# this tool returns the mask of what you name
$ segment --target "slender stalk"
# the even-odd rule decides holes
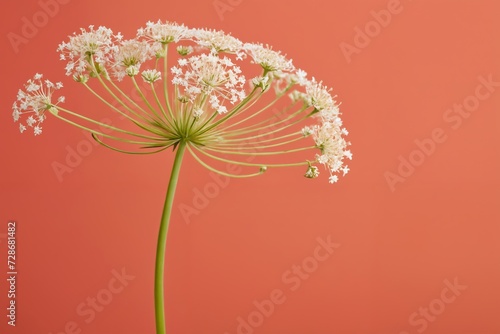
[[[164,117],[164,118],[169,125],[172,125],[169,118],[166,113],[164,108],[160,101],[158,96],[156,92],[155,86],[152,82],[151,84],[150,83],[151,87],[154,97],[154,98],[157,104],[161,110]]]
[[[156,334],[166,334],[164,299],[164,269],[166,242],[168,229],[173,203],[176,188],[183,157],[186,146],[186,141],[181,141],[178,146],[173,165],[167,191],[162,216],[158,238],[155,269],[155,307],[156,329]]]
[[[139,94],[144,103],[146,104],[149,109],[156,117],[157,122],[163,125],[166,125],[163,121],[161,117],[159,115],[156,110],[150,103],[142,91],[135,78],[136,77],[130,77],[133,83],[136,90]]]
[[[267,110],[277,102],[280,98],[284,96],[284,94],[293,86],[289,86],[281,95],[279,95],[274,99],[270,103],[259,110],[255,112],[254,112],[249,116],[244,119],[230,125],[225,128],[227,129],[233,127],[249,120],[263,112]],[[293,103],[288,107],[292,107],[295,103]]]
[[[264,121],[251,126],[246,127],[239,130],[233,131],[229,134],[233,137],[240,136],[240,135],[255,132],[269,128],[273,128],[280,124],[284,123],[284,127],[282,129],[288,127],[290,121],[299,115],[307,109],[302,108],[291,114],[287,115],[287,117],[280,120],[276,122],[272,122],[276,116],[273,116]],[[309,117],[308,115],[299,119],[299,122]],[[265,126],[260,126],[264,123],[268,123]],[[291,124],[296,124],[298,121],[293,121],[295,122]],[[243,138],[236,138],[239,139],[245,139]],[[275,129],[278,130],[280,129]]]
[[[140,126],[138,121],[131,117],[127,114],[123,112],[116,107],[105,99],[84,82],[83,84],[85,88],[86,88],[95,96],[101,101],[113,110],[120,114],[122,116],[130,120],[135,124],[139,126]],[[148,120],[143,117],[144,116],[139,115],[132,111],[133,112],[128,111],[132,114],[148,122]],[[118,102],[123,106],[123,105],[119,100]]]
[[[118,128],[101,122],[95,120],[84,116],[67,109],[57,106],[57,110],[71,115],[102,127],[115,131],[137,137],[142,138],[161,141],[164,140],[164,137],[154,137],[140,134]],[[56,113],[52,112],[55,116],[60,118],[73,125],[78,126],[77,124],[66,119],[60,116]],[[79,126],[81,128],[90,132],[98,133],[97,129],[95,131],[83,126]],[[148,131],[148,128],[142,128]],[[159,134],[156,131],[155,134]],[[112,137],[111,135],[106,137]],[[152,130],[149,132],[153,132]]]
[[[166,105],[169,112],[172,117],[173,118],[174,118],[172,109],[169,98],[168,89],[168,68],[167,64],[168,60],[168,45],[167,43],[164,47],[164,76],[163,80],[164,88],[164,96]]]
[[[247,144],[247,146],[243,146],[242,144],[238,145],[232,144],[234,145],[226,144],[219,144],[214,147],[216,147],[221,148],[227,150],[260,150],[267,149],[273,147],[282,146],[301,140],[303,140],[305,137],[296,133],[294,133],[295,136],[299,135],[298,137],[290,140],[280,142],[275,144],[263,145],[256,145],[261,143],[260,142],[252,143],[251,142],[247,143],[243,143],[243,144]]]
[[[247,97],[240,102],[237,106],[230,111],[223,117],[214,123],[210,124],[204,123],[198,134],[200,135],[214,128],[220,124],[224,123],[225,121],[229,119],[248,104],[249,102],[253,98],[255,91],[256,93],[256,88],[254,88]],[[256,98],[260,97],[263,94],[261,91],[261,94]],[[212,118],[208,119],[212,121]]]
[[[206,156],[214,159],[220,161],[236,165],[247,166],[261,167],[264,166],[268,168],[273,167],[292,167],[297,166],[306,165],[310,162],[306,161],[303,161],[294,163],[282,164],[259,164],[239,161],[227,159],[215,156],[215,155],[210,154],[204,150],[200,149],[197,149],[198,151]],[[252,157],[251,153],[247,156]]]
[[[298,152],[302,151],[317,148],[314,146],[309,146],[305,147],[290,149],[280,151],[270,152],[243,152],[228,150],[224,150],[213,148],[207,147],[205,148],[206,150],[225,154],[242,155],[263,156],[271,155],[275,155],[289,153]]]
[[[196,155],[191,147],[187,147],[193,157],[202,165],[206,168],[220,175],[221,175],[234,178],[245,178],[252,177],[260,175],[264,172],[262,169],[259,172],[250,174],[233,174],[222,171],[215,168],[207,164]],[[265,165],[261,165],[261,167],[266,167]]]

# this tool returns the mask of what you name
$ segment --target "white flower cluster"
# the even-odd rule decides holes
[[[193,36],[197,44],[202,47],[208,48],[212,53],[216,54],[221,52],[230,53],[240,54],[243,44],[240,40],[227,34],[222,31],[209,30],[205,29],[197,29],[193,31]]]
[[[310,81],[305,83],[306,91],[306,101],[308,105],[314,107],[318,111],[327,110],[335,108],[335,103],[331,95],[329,90],[320,82],[318,83],[314,78]]]
[[[188,28],[181,24],[181,25],[174,22],[169,22],[163,23],[159,20],[160,21],[154,22],[150,21],[146,23],[146,27],[138,29],[137,36],[145,38],[154,44],[166,44],[174,42],[176,43],[183,39],[186,39],[192,37],[192,30]]]
[[[118,80],[122,80],[126,76],[134,76],[138,74],[141,66],[144,62],[153,58],[155,54],[154,49],[146,42],[133,39],[121,42],[121,43],[114,53],[114,74]]]
[[[331,122],[325,121],[320,125],[313,126],[313,127],[307,130],[311,132],[317,148],[319,148],[321,153],[316,155],[316,161],[319,163],[324,165],[330,172],[329,183],[335,183],[338,179],[337,173],[341,171],[343,175],[347,174],[349,170],[348,166],[343,163],[344,158],[352,159],[352,154],[347,148],[349,145],[342,136],[342,134],[346,135],[348,130],[341,128],[341,122],[339,118],[337,118],[338,121]]]
[[[305,71],[299,70],[297,74],[299,85],[305,87],[305,93],[296,93],[292,92],[292,100],[297,99],[302,99],[306,106],[314,108],[312,112],[314,117],[320,120],[320,124],[309,126],[305,126],[302,130],[302,135],[306,137],[312,135],[317,148],[320,149],[320,154],[316,154],[316,162],[322,164],[330,173],[329,182],[334,183],[338,181],[337,173],[342,172],[344,176],[348,173],[349,169],[344,163],[344,158],[352,159],[352,153],[347,148],[351,144],[342,137],[348,135],[348,131],[343,126],[338,105],[330,93],[330,89],[314,79],[307,80]]]
[[[245,91],[243,87],[246,81],[244,76],[241,73],[241,69],[237,66],[227,57],[221,58],[212,54],[202,54],[198,56],[193,56],[187,59],[183,58],[179,60],[179,66],[170,68],[175,77],[172,80],[173,84],[183,87],[186,94],[191,101],[194,101],[200,94],[204,97],[208,97],[212,108],[216,110],[221,114],[227,112],[227,109],[223,102],[227,99],[232,105],[245,98]]]
[[[64,97],[60,96],[55,104],[52,101],[52,93],[64,86],[59,82],[55,84],[48,80],[43,80],[43,74],[35,74],[34,79],[29,79],[25,85],[25,90],[18,90],[17,99],[12,106],[13,111],[12,115],[15,122],[19,122],[19,129],[22,134],[29,127],[33,129],[34,135],[38,135],[42,133],[41,123],[46,119],[45,112],[46,111],[60,103],[64,102]],[[21,117],[26,117],[25,124],[21,123]]]
[[[260,96],[274,92],[276,100],[288,94],[291,99],[291,107],[302,104],[293,116],[301,113],[303,121],[316,120],[295,133],[300,137],[311,137],[319,152],[310,162],[305,177],[314,178],[319,175],[319,169],[313,164],[322,164],[330,172],[330,183],[336,182],[339,174],[346,174],[349,170],[343,161],[352,157],[347,147],[351,144],[343,138],[348,134],[340,118],[339,106],[326,85],[314,78],[308,79],[306,72],[294,66],[291,59],[267,45],[256,43],[244,43],[232,36],[221,31],[205,29],[191,29],[176,22],[147,22],[145,27],[138,29],[136,37],[125,41],[120,33],[116,34],[106,27],[81,29],[80,33],[69,36],[69,41],[59,44],[60,59],[67,61],[66,74],[74,77],[76,81],[85,83],[96,78],[109,90],[108,83],[114,79],[121,81],[129,76],[133,81],[137,75],[155,89],[159,80],[163,81],[162,89],[166,106],[160,106],[163,115],[175,118],[177,114],[186,111],[191,115],[193,124],[199,119],[209,120],[217,114],[224,114],[224,121],[244,109],[246,113],[252,112],[250,108]],[[29,80],[24,91],[19,92],[17,101],[13,107],[13,116],[16,123],[24,114],[29,114],[25,124],[20,122],[21,133],[31,126],[36,136],[41,133],[41,124],[45,118],[44,111],[54,108],[65,99],[60,97],[55,104],[51,101],[53,92],[63,86],[46,81],[42,82],[42,76],[37,74],[34,79]],[[201,139],[211,138],[208,132],[190,125],[181,128],[185,131],[207,132]],[[176,120],[157,120],[152,126],[176,124]],[[156,100],[146,104],[150,107],[160,104],[160,99],[155,95]],[[160,130],[153,133],[174,133],[177,129]],[[249,70],[252,79],[247,80],[242,70]],[[168,53],[169,45],[174,43],[174,52]],[[286,129],[286,122],[280,121],[281,125]],[[173,109],[169,101],[176,101]],[[242,129],[242,134],[253,131]],[[266,147],[278,147],[277,143]],[[262,131],[272,128],[263,126]],[[259,134],[249,138],[259,138]],[[172,58],[177,60],[171,65]],[[161,114],[155,113],[154,118]]]
[[[249,53],[254,63],[259,64],[267,72],[286,72],[293,71],[294,67],[291,60],[286,59],[286,57],[282,55],[278,52],[273,50],[269,47],[265,47],[260,44],[255,44],[247,43],[244,47],[245,51]]]
[[[117,52],[118,47],[115,43],[123,38],[120,34],[114,35],[111,29],[102,26],[95,30],[91,24],[88,31],[82,28],[80,34],[75,33],[69,38],[69,42],[64,42],[60,44],[57,50],[60,51],[60,60],[68,60],[66,67],[66,74],[78,78],[89,73],[93,75],[98,75],[93,70],[99,71],[111,62],[113,55]]]

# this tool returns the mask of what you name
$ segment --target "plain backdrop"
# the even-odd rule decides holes
[[[44,133],[35,139],[30,132],[21,135],[11,117],[11,106],[24,82],[38,72],[65,84],[66,106],[98,118],[102,110],[83,89],[67,77],[55,48],[81,27],[104,25],[131,37],[149,20],[172,20],[193,27],[221,29],[246,42],[263,42],[283,51],[297,65],[332,88],[339,102],[354,154],[350,173],[336,185],[329,185],[325,178],[305,180],[303,168],[273,171],[257,178],[216,183],[210,173],[188,156],[182,168],[167,247],[165,297],[169,334],[443,334],[500,334],[499,152],[500,144],[500,3],[496,0],[402,0],[328,1],[200,0],[184,1],[8,0],[1,14],[0,213],[0,265],[7,278],[7,221],[17,220],[17,326],[7,326],[7,283],[0,283],[0,330],[5,333],[28,334],[154,334],[153,276],[157,229],[173,156],[170,152],[144,157],[123,155],[92,145],[89,135],[50,117],[44,124]],[[54,162],[65,164],[71,151],[90,150],[59,178],[53,170]],[[312,260],[320,239],[336,243],[336,249],[323,261]],[[265,303],[274,294],[281,293],[281,303]],[[196,212],[186,217],[180,207],[193,207]],[[462,114],[452,111],[465,103],[467,108]],[[493,82],[484,87],[481,80]]]

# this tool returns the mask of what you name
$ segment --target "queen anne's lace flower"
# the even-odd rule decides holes
[[[145,27],[139,29],[135,38],[123,41],[121,36],[104,27],[83,29],[59,45],[60,58],[67,61],[66,74],[71,75],[109,108],[138,127],[135,131],[128,128],[120,129],[57,106],[65,99],[61,97],[54,103],[52,93],[63,85],[45,81],[39,73],[27,83],[24,90],[20,90],[11,115],[22,133],[31,127],[35,135],[40,134],[47,109],[56,117],[93,134],[94,138],[103,145],[120,152],[153,153],[184,143],[199,162],[213,171],[228,175],[206,163],[195,152],[207,159],[213,159],[256,170],[247,176],[259,175],[267,170],[287,166],[307,166],[305,177],[317,178],[320,164],[328,171],[330,183],[337,182],[339,176],[350,172],[344,161],[353,157],[348,148],[350,144],[344,138],[349,132],[343,127],[338,104],[328,87],[314,78],[308,80],[306,71],[295,68],[291,60],[281,53],[261,44],[244,43],[232,36],[221,31],[202,29],[191,29],[176,22],[147,22]],[[279,155],[297,158],[301,151],[314,150],[306,160],[278,163],[267,157]],[[111,140],[140,148],[139,152],[109,145],[102,140]],[[124,91],[116,81],[131,81]],[[247,81],[241,69],[249,72],[252,79]],[[137,74],[143,78],[140,86],[136,79]],[[131,95],[127,91],[131,86],[135,89]],[[94,89],[94,85],[101,85],[101,89]]]
[[[29,128],[33,128],[34,134],[38,135],[42,133],[42,129],[41,125],[46,117],[44,112],[64,101],[64,97],[60,96],[55,104],[52,101],[53,92],[60,89],[63,85],[59,82],[55,84],[48,80],[42,80],[43,76],[40,74],[36,74],[33,79],[28,80],[25,86],[25,90],[18,90],[17,100],[12,107],[13,111],[12,115],[15,123],[19,121],[19,129],[22,134],[27,129],[26,124]],[[25,125],[21,122],[21,118],[26,116]]]

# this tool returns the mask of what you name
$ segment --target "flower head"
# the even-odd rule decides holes
[[[241,100],[245,97],[245,92],[243,88],[246,81],[244,76],[241,73],[241,69],[237,66],[227,57],[221,58],[212,54],[202,54],[198,56],[193,56],[186,60],[182,58],[179,62],[179,66],[171,68],[174,75],[172,82],[176,85],[183,87],[184,91],[191,101],[196,101],[200,95],[208,97],[211,107],[221,113],[228,111],[224,104],[225,100],[233,104]]]
[[[161,73],[155,69],[152,70],[150,69],[146,70],[145,69],[142,73],[143,80],[148,83],[153,83],[161,79]]]
[[[320,82],[319,83],[313,78],[312,80],[306,83],[306,101],[310,106],[314,107],[316,111],[321,111],[325,109],[330,109],[335,108],[335,104],[333,98],[330,93],[330,90]]]
[[[345,174],[349,171],[348,167],[343,165],[343,161],[345,157],[349,157],[350,160],[352,157],[347,149],[349,145],[342,136],[342,128],[340,128],[341,122],[331,122],[327,121],[318,126],[307,129],[308,132],[312,132],[313,137],[316,147],[321,151],[316,157],[316,161],[324,165],[329,171],[332,176],[342,170]]]
[[[194,36],[197,43],[200,46],[208,48],[212,53],[218,53],[222,52],[231,53],[239,53],[243,47],[243,43],[238,39],[227,34],[222,31],[209,30],[205,29],[198,29],[194,31]]]
[[[193,52],[194,50],[192,46],[188,46],[180,45],[177,48],[177,52],[182,56],[186,56]]]
[[[63,85],[44,81],[38,74],[25,85],[13,107],[13,117],[22,132],[31,127],[35,135],[40,134],[47,109],[54,117],[92,133],[93,138],[104,146],[119,152],[138,154],[156,153],[170,148],[185,147],[200,164],[217,173],[228,176],[241,177],[255,176],[279,167],[307,166],[306,178],[317,178],[321,167],[328,171],[330,184],[350,171],[345,161],[353,157],[344,138],[349,132],[343,127],[338,103],[327,86],[314,78],[309,79],[305,71],[295,68],[290,58],[266,45],[245,43],[225,32],[206,29],[191,29],[178,23],[157,21],[147,23],[145,27],[139,29],[135,38],[124,40],[105,27],[83,29],[58,47],[63,60],[67,60],[66,73],[71,75],[113,112],[130,121],[131,125],[122,128],[110,125],[58,106],[65,98],[53,99],[53,93]],[[222,162],[241,167],[245,175],[233,175],[216,166]],[[138,74],[143,80],[137,82]]]
[[[82,28],[79,34],[75,33],[69,37],[69,42],[62,42],[57,49],[60,53],[60,59],[68,61],[66,67],[66,74],[78,77],[83,74],[100,72],[111,60],[117,49],[116,42],[122,39],[121,34],[114,35],[111,29],[101,26],[97,30],[91,24],[88,31]]]
[[[309,166],[304,176],[307,178],[315,178],[319,176],[319,171],[317,167],[315,166]]]
[[[122,80],[126,75],[133,76],[137,74],[142,64],[154,56],[154,52],[147,42],[132,39],[130,40],[123,41],[115,51],[114,56],[114,65],[115,75],[118,80]]]
[[[253,44],[247,43],[244,47],[246,52],[249,54],[255,63],[260,65],[266,72],[285,71],[290,71],[294,70],[294,66],[292,64],[292,60],[289,60],[279,52],[272,50],[269,46],[265,47],[260,44]]]
[[[138,29],[137,34],[138,37],[143,37],[152,42],[164,45],[174,42],[178,42],[183,39],[191,38],[192,31],[183,25],[175,22],[162,22],[160,19],[156,22],[147,22],[145,27]]]
[[[16,102],[12,105],[13,112],[12,114],[14,122],[19,122],[19,129],[22,134],[28,127],[33,128],[34,134],[38,135],[42,133],[42,129],[41,125],[46,118],[45,111],[49,110],[60,103],[64,102],[64,97],[60,96],[54,104],[52,101],[54,91],[58,90],[62,87],[62,83],[59,82],[55,84],[48,80],[42,80],[43,76],[42,74],[36,74],[33,79],[29,79],[25,85],[25,90],[19,90],[18,93]],[[26,117],[24,125],[21,121],[21,117]]]

